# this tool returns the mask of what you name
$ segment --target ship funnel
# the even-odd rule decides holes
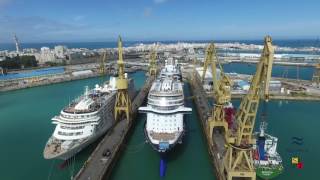
[[[260,125],[260,137],[264,137],[265,136],[265,132],[267,127],[267,123],[265,122],[261,122]]]

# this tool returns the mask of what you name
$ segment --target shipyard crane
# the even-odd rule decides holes
[[[258,108],[260,97],[267,101],[269,98],[269,84],[271,77],[273,59],[274,53],[274,49],[272,45],[272,40],[270,36],[266,36],[264,40],[264,46],[259,63],[258,62],[256,72],[253,77],[250,88],[248,92],[244,97],[241,102],[240,107],[237,112],[236,117],[237,128],[233,135],[231,135],[227,140],[227,150],[224,156],[224,171],[227,176],[227,180],[231,180],[235,177],[248,178],[252,180],[256,180],[256,175],[254,167],[253,162],[252,148],[256,141],[253,135],[253,131]]]
[[[149,75],[152,76],[156,76],[157,72],[156,61],[157,56],[156,47],[154,47],[151,52],[149,56]]]
[[[122,41],[120,36],[119,35],[118,44],[118,59],[117,63],[118,67],[118,77],[116,82],[117,92],[115,104],[115,110],[114,112],[116,122],[122,114],[125,114],[128,122],[130,121],[131,107],[131,100],[129,96],[128,89],[128,80],[126,76],[125,77],[124,65],[123,56]]]
[[[319,88],[320,86],[320,63],[316,65],[314,69],[313,78],[312,76],[312,81],[315,85],[315,86]]]
[[[16,52],[19,53],[21,50],[21,46],[19,41],[15,33],[13,39],[14,39],[16,48]]]
[[[225,114],[226,107],[230,104],[231,98],[231,94],[230,89],[232,85],[232,83],[229,77],[224,73],[222,68],[219,62],[218,61],[217,53],[216,52],[215,46],[213,43],[209,43],[211,44],[207,47],[203,70],[202,81],[204,81],[205,75],[210,64],[211,66],[212,78],[213,84],[213,88],[214,108],[212,109],[212,113],[208,120],[208,128],[209,136],[211,140],[210,142],[212,143],[213,131],[214,127],[220,127],[224,128],[225,135],[227,134],[230,122],[227,121]],[[220,78],[218,81],[217,74],[217,70],[216,63],[219,63],[220,71]]]
[[[102,76],[104,76],[106,72],[105,73],[105,68],[106,54],[107,52],[106,51],[102,53],[104,54],[102,55],[100,61],[100,65],[99,69],[101,77]]]

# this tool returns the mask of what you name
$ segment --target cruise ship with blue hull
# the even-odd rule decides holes
[[[183,82],[181,82],[181,72],[180,68],[177,63],[177,61],[175,62],[171,59],[167,59],[165,66],[161,70],[160,74],[152,85],[148,95],[147,107],[140,107],[139,111],[147,114],[147,119],[145,123],[144,130],[145,135],[147,140],[153,148],[153,149],[162,154],[166,153],[175,147],[175,144],[182,143],[183,137],[185,133],[185,129],[184,114],[187,114],[191,112],[191,108],[185,107],[184,105],[184,101]]]

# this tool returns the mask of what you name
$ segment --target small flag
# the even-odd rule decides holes
[[[292,164],[298,164],[299,162],[299,158],[297,157],[292,157]]]
[[[302,169],[303,167],[303,163],[301,162],[300,161],[297,165],[298,170],[299,169]]]

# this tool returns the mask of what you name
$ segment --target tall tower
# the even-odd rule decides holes
[[[18,39],[15,33],[14,35],[14,39],[16,48],[16,52],[19,53],[21,49],[21,47]]]
[[[119,35],[118,44],[118,63],[117,61],[118,67],[118,78],[116,83],[117,91],[115,106],[115,120],[117,121],[120,116],[124,113],[125,113],[127,121],[129,122],[130,120],[131,106],[131,100],[128,93],[128,79],[125,77],[124,66],[123,56],[122,43],[121,37]]]
[[[156,62],[157,54],[155,48],[151,51],[149,59],[149,75],[152,76],[154,75],[155,77],[157,72]]]
[[[104,76],[106,72],[105,71],[105,66],[106,58],[106,54],[107,52],[106,51],[102,53],[104,54],[101,56],[100,63],[99,71],[101,76]]]
[[[312,79],[312,83],[316,85],[316,87],[318,87],[319,89],[320,85],[320,64],[317,64],[314,69],[314,73]]]

